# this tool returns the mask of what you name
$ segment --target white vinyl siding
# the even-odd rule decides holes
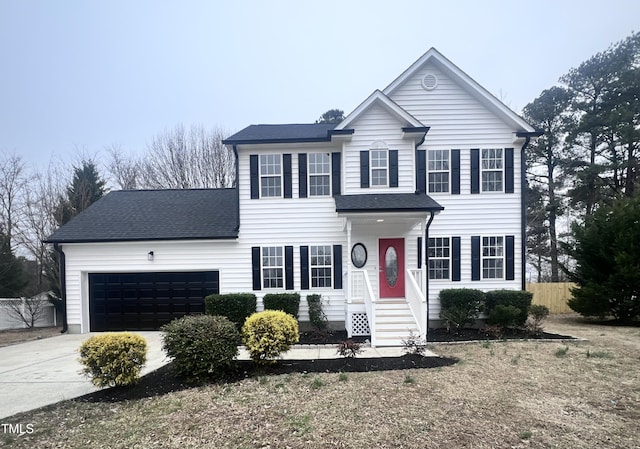
[[[282,197],[282,154],[268,154],[266,155],[260,155],[260,196],[265,198],[268,197]]]
[[[503,279],[505,263],[504,258],[505,254],[504,247],[504,237],[500,236],[492,236],[488,237],[482,237],[481,244],[481,263],[482,279]]]
[[[428,150],[428,156],[427,169],[428,175],[428,189],[429,193],[444,193],[449,192],[450,186],[450,154],[449,150]]]
[[[482,192],[503,192],[503,172],[504,162],[503,157],[504,151],[501,149],[481,149],[481,188]]]
[[[310,246],[310,254],[311,288],[330,288],[332,284],[333,269],[332,262],[332,245],[324,245],[320,246]]]
[[[310,153],[308,156],[308,183],[309,197],[326,196],[331,196],[331,159],[329,154],[325,153]]]
[[[429,279],[447,280],[450,279],[451,261],[451,253],[450,238],[439,238],[429,238]]]

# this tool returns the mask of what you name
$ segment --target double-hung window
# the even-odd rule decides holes
[[[282,159],[280,154],[268,154],[266,155],[260,155],[260,179],[261,197],[282,197]]]
[[[450,279],[450,265],[451,255],[450,238],[439,238],[429,238],[429,247],[428,251],[429,259],[429,279]]]
[[[488,237],[482,237],[482,246],[481,250],[482,258],[482,279],[502,279],[504,276],[504,237],[500,236],[490,236]]]
[[[284,266],[283,247],[262,247],[262,274],[263,288],[283,288],[284,270]]]
[[[503,192],[503,170],[504,166],[503,153],[503,149],[481,149],[481,183],[483,192]]]
[[[450,154],[449,150],[428,150],[428,191],[431,193],[436,193],[449,192],[450,166]]]
[[[388,186],[388,178],[389,166],[388,149],[373,149],[370,151],[371,183],[371,187],[384,187]]]
[[[331,196],[331,164],[330,155],[327,153],[310,153],[308,157],[309,187],[309,196]]]
[[[332,266],[332,249],[331,245],[323,245],[319,246],[310,246],[310,253],[311,284],[312,288],[319,288],[326,287],[330,288],[332,285],[332,275],[333,271]]]

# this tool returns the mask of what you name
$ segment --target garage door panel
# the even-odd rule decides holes
[[[165,273],[161,272],[139,273],[89,273],[89,291],[90,325],[92,331],[119,330],[156,330],[161,326],[179,317],[190,314],[204,314],[204,297],[219,292],[219,274],[216,270],[208,272],[177,272]]]

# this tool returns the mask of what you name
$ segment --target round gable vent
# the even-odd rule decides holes
[[[438,80],[436,76],[431,73],[427,73],[422,79],[422,85],[424,89],[428,90],[432,90],[436,88],[438,84]]]

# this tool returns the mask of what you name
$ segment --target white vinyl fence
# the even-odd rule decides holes
[[[18,308],[21,314],[29,319],[33,310],[42,310],[37,314],[39,315],[35,323],[35,327],[49,327],[57,325],[55,307],[50,303],[48,299],[41,297],[33,298],[0,298],[0,330],[28,328],[27,324],[17,316],[15,309]],[[28,302],[32,302],[31,307]]]

